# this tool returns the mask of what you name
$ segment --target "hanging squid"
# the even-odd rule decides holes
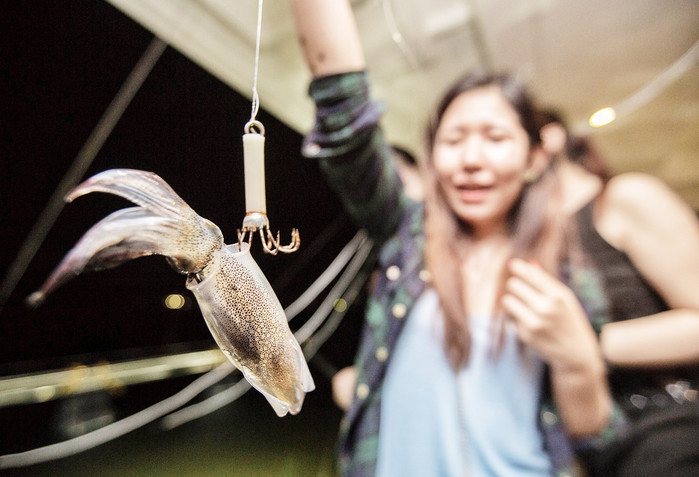
[[[314,384],[300,346],[290,331],[284,312],[271,286],[250,254],[250,243],[240,239],[233,245],[224,244],[222,233],[215,224],[197,214],[164,180],[154,173],[128,169],[112,169],[98,174],[79,185],[67,195],[66,200],[71,201],[90,192],[106,192],[126,198],[138,206],[119,210],[106,217],[89,229],[50,275],[39,291],[27,298],[31,304],[40,304],[47,294],[81,272],[111,268],[129,260],[148,255],[163,255],[177,272],[187,275],[186,286],[195,296],[208,327],[219,347],[255,388],[262,393],[279,416],[299,413],[306,392],[314,390]]]

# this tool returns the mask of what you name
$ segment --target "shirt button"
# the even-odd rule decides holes
[[[377,348],[375,355],[376,357],[379,362],[384,362],[387,360],[388,356],[388,350],[385,346],[381,346]]]
[[[399,319],[404,318],[407,312],[407,308],[405,304],[403,303],[397,303],[393,305],[392,309],[392,313],[394,317]]]
[[[558,421],[556,414],[550,411],[545,411],[543,414],[543,419],[544,423],[550,426],[551,426],[555,425]]]
[[[637,408],[640,409],[644,409],[648,401],[648,398],[644,396],[637,394],[632,394],[629,399],[632,404],[633,405]]]
[[[366,399],[369,394],[369,387],[366,383],[362,383],[357,386],[356,391],[356,397],[362,400]]]
[[[401,274],[401,271],[399,267],[395,265],[391,265],[393,266],[389,266],[386,270],[386,276],[389,280],[393,281],[398,280]]]

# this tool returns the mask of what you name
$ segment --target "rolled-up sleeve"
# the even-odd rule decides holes
[[[309,88],[309,94],[316,106],[316,123],[304,140],[302,152],[305,157],[317,159],[329,183],[341,199],[345,208],[359,226],[365,228],[375,240],[385,240],[395,231],[405,209],[406,198],[392,160],[391,148],[385,143],[379,123],[383,109],[380,103],[371,100],[367,72],[361,71],[328,76],[314,79]]]

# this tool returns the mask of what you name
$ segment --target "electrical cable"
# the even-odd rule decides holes
[[[651,101],[655,98],[671,84],[683,75],[699,61],[699,39],[678,59],[665,69],[648,83],[628,97],[618,103],[613,107],[616,112],[617,118],[629,114],[643,106]]]
[[[122,436],[171,413],[163,427],[171,429],[181,424],[206,415],[236,400],[251,388],[248,382],[242,378],[232,386],[198,404],[183,409],[184,414],[172,413],[238,369],[227,361],[197,379],[176,394],[123,419],[75,438],[22,452],[0,456],[0,469],[7,468],[23,467],[70,456],[93,448]],[[322,308],[325,313],[329,312],[327,303],[333,304],[352,283],[365,261],[372,246],[364,231],[360,230],[342,250],[329,266],[300,297],[291,304],[293,315],[291,319],[304,309],[299,306],[304,302],[308,307],[322,290],[320,284],[327,286],[340,272],[343,266],[349,261],[347,268],[336,284],[311,318],[316,328],[312,329],[304,325],[304,333],[313,333],[324,321],[316,319]]]
[[[289,322],[302,311],[307,308],[328,285],[334,280],[350,259],[354,256],[358,249],[366,239],[366,231],[360,230],[340,252],[333,261],[309,287],[293,302],[284,309]]]
[[[98,429],[71,439],[26,451],[18,453],[0,456],[0,469],[8,468],[23,467],[70,456],[93,448],[122,436],[146,425],[182,406],[198,395],[204,390],[209,388],[235,370],[231,362],[227,362],[202,376],[174,395],[125,418]]]

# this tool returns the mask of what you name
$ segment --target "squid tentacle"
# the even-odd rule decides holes
[[[60,262],[39,290],[28,297],[27,302],[33,306],[41,304],[47,295],[74,277],[85,271],[96,271],[112,268],[132,259],[152,255],[162,255],[180,263],[190,259],[181,254],[172,244],[176,244],[177,236],[181,233],[177,229],[177,222],[170,218],[158,216],[140,207],[117,210],[90,228]]]
[[[132,169],[110,169],[97,174],[84,181],[67,194],[66,201],[70,202],[79,197],[92,192],[104,192],[120,196],[139,206],[152,211],[157,214],[179,219],[183,216],[197,215],[194,211],[161,177],[154,173]]]

